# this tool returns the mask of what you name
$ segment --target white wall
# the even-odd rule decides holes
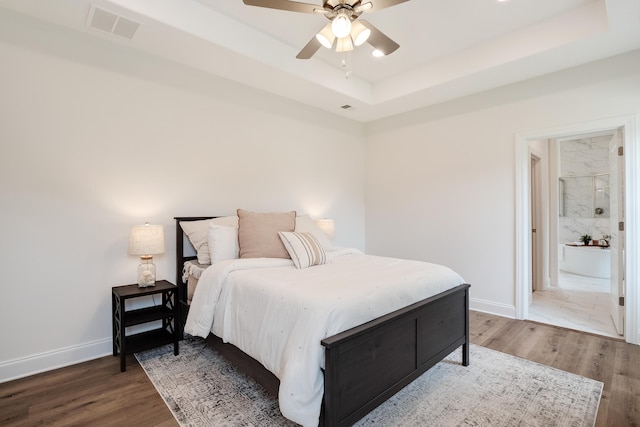
[[[514,176],[516,163],[515,144],[517,134],[604,118],[640,113],[640,50],[627,54],[447,103],[376,122],[367,126],[367,201],[366,206],[367,252],[432,261],[449,265],[462,274],[471,285],[472,307],[510,316],[515,316],[515,217],[516,193]]]
[[[126,255],[129,226],[147,221],[164,225],[168,252],[155,258],[159,278],[175,279],[173,216],[231,214],[238,208],[266,211],[295,210],[318,217],[331,217],[337,221],[336,244],[364,249],[364,126],[223,80],[204,75],[129,49],[41,23],[0,13],[0,197],[2,201],[0,228],[2,307],[0,311],[0,381],[111,353],[111,286],[134,283],[138,258]]]

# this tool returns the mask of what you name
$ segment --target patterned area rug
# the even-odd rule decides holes
[[[603,386],[600,382],[532,362],[472,344],[470,351],[470,367],[462,367],[459,349],[357,423],[356,426],[492,426],[572,426],[594,426]],[[181,343],[179,356],[174,356],[172,344],[136,354],[138,360],[181,426],[296,426],[280,414],[277,401],[271,397],[257,384],[236,369],[199,339],[187,339]]]

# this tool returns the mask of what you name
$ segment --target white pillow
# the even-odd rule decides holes
[[[330,240],[318,226],[316,222],[312,218],[307,215],[296,216],[295,232],[305,233],[309,233],[313,235],[317,240],[325,251],[330,251],[334,249],[334,247]]]
[[[209,225],[212,224],[231,226],[238,227],[238,220],[237,216],[229,216],[225,217],[221,217],[204,220],[194,221],[181,221],[180,225],[184,232],[195,249],[197,254],[197,259],[200,264],[211,264],[208,242],[208,233]]]
[[[278,232],[279,236],[288,252],[296,267],[301,269],[316,265],[326,264],[326,254],[319,242],[314,235],[310,233],[288,232]]]
[[[214,264],[220,261],[239,258],[238,227],[232,226],[219,225],[212,223],[209,225],[208,236],[208,248],[209,248],[211,264]]]

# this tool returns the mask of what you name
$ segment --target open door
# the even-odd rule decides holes
[[[619,129],[612,138],[609,144],[610,182],[610,213],[611,235],[610,243],[611,259],[611,315],[618,334],[624,336],[624,299],[625,295],[624,258],[625,242],[624,181],[625,172],[624,167],[623,129]]]
[[[539,208],[540,200],[540,158],[532,154],[531,157],[531,198],[530,202],[531,210],[531,284],[529,287],[529,305],[533,301],[532,292],[543,289],[539,281],[541,276],[540,271],[540,220]]]

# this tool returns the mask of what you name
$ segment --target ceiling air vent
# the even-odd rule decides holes
[[[339,108],[341,108],[345,110],[352,108],[352,106],[347,104],[344,105]]]
[[[94,6],[93,4],[90,9],[86,26],[124,38],[131,40],[140,26],[140,23],[134,21],[116,14]]]

